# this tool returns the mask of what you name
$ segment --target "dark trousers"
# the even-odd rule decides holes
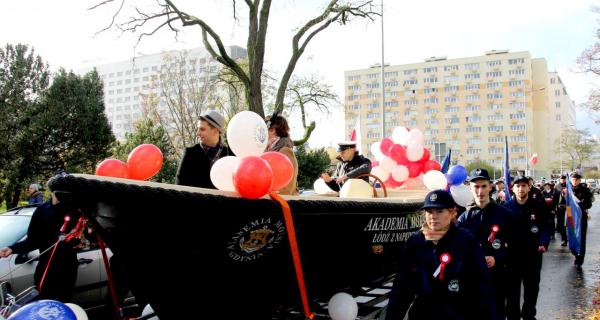
[[[536,252],[530,252],[526,254],[520,254],[516,257],[510,272],[508,281],[509,285],[507,295],[507,319],[512,320],[518,320],[522,318],[526,320],[535,319],[537,299],[539,290],[540,275],[542,264],[542,253]],[[523,286],[523,304],[521,309],[520,303],[521,291],[521,283]]]
[[[560,233],[562,242],[563,241],[567,241],[567,236],[565,224],[565,216],[566,210],[564,207],[560,206],[557,211],[556,214],[556,221],[557,219],[556,226],[556,230]]]
[[[491,269],[490,273],[495,295],[496,305],[496,319],[500,320],[504,320],[506,316],[506,311],[505,313],[506,305],[506,301],[507,281],[506,270]]]
[[[41,256],[34,274],[34,282],[40,291],[40,294],[35,298],[40,299],[48,299],[55,300],[66,303],[71,301],[72,296],[76,281],[78,269],[77,256],[68,254],[62,255],[57,253],[50,264],[49,268],[43,283],[41,281],[48,262],[48,254]]]
[[[587,229],[588,221],[587,216],[587,212],[582,213],[581,230],[581,241],[580,254],[576,256],[575,260],[575,264],[580,266],[583,264],[585,256],[586,248]]]

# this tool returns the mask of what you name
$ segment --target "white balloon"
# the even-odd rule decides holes
[[[322,178],[319,178],[313,183],[313,187],[314,191],[318,194],[331,194],[336,193],[335,191],[330,188]]]
[[[370,173],[381,179],[381,180],[385,182],[389,177],[391,173],[381,166],[378,166],[373,168],[372,169]]]
[[[444,174],[439,171],[435,170],[431,170],[424,174],[423,178],[423,182],[427,189],[431,191],[440,189],[445,190],[447,185],[447,180]]]
[[[348,179],[343,185],[339,193],[340,198],[373,198],[373,190],[370,184],[365,181],[361,179]]]
[[[409,176],[409,172],[408,168],[404,165],[396,165],[392,170],[391,174],[394,179],[395,180],[399,182],[403,182],[407,180]]]
[[[332,296],[328,304],[328,312],[332,320],[353,320],[357,317],[358,311],[358,306],[356,302],[352,296],[348,294],[343,292],[339,292]]]
[[[267,128],[264,120],[256,113],[249,111],[243,111],[233,116],[228,125],[227,130],[227,137],[228,143],[235,155],[241,158],[247,156],[260,156],[264,151],[266,147],[268,138],[268,128]]]
[[[452,185],[450,188],[450,192],[454,200],[459,206],[466,207],[469,203],[473,201],[473,195],[470,189],[466,185],[462,184],[458,185]]]
[[[235,186],[233,182],[233,173],[234,169],[240,161],[240,158],[235,156],[227,156],[217,160],[213,165],[210,171],[210,177],[213,184],[218,189],[224,191],[230,191],[235,192],[236,190]]]
[[[392,139],[395,143],[406,146],[409,140],[408,141],[409,135],[409,133],[408,129],[402,126],[395,127],[392,133]]]
[[[410,144],[412,142],[420,144],[422,146],[424,142],[424,136],[421,130],[414,128],[416,129],[412,129],[408,134],[408,144]]]
[[[407,145],[406,155],[407,159],[413,162],[417,161],[421,159],[424,153],[424,149],[422,145],[422,144],[415,142],[409,142],[408,147]]]
[[[375,158],[375,159],[379,161],[385,156],[381,151],[380,149],[381,141],[377,141],[371,145],[371,152]]]
[[[77,320],[88,320],[88,317],[86,312],[83,308],[78,305],[71,303],[65,303],[73,312],[75,315]]]
[[[380,160],[379,161],[379,166],[383,167],[387,173],[391,172],[393,168],[397,165],[395,161],[392,159],[386,156],[385,156]]]
[[[141,316],[151,315],[150,314],[154,313],[154,311],[150,305],[151,304],[147,304],[144,308]],[[154,316],[148,319],[149,320],[158,320],[160,319],[156,316]]]

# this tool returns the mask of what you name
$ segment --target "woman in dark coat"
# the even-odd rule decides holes
[[[475,319],[479,320],[494,319],[495,307],[489,274],[483,252],[476,239],[467,231],[454,225],[457,212],[451,194],[443,190],[431,191],[426,197],[423,205],[425,220],[422,229],[410,238],[403,249],[399,266],[387,308],[386,320],[402,320],[408,311],[408,319],[433,319],[460,320]]]

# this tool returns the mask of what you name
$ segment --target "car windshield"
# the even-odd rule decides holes
[[[7,215],[0,214],[0,230],[3,230],[0,233],[0,247],[5,247],[11,245],[22,238],[27,232],[31,216],[25,215],[21,216]]]

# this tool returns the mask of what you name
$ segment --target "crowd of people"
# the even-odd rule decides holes
[[[510,196],[505,196],[503,182],[492,182],[486,169],[475,169],[470,173],[468,181],[475,200],[465,208],[458,207],[449,192],[442,190],[431,191],[424,199],[423,211],[425,222],[420,230],[407,241],[404,247],[386,313],[386,319],[412,319],[490,319],[529,320],[536,319],[536,310],[543,257],[555,232],[560,233],[563,246],[567,244],[568,238],[565,228],[566,199],[567,195],[566,174],[555,187],[550,182],[543,185],[543,191],[533,185],[533,180],[524,176],[518,176],[511,181]],[[574,172],[569,175],[575,200],[582,211],[580,249],[575,255],[574,265],[579,270],[584,262],[587,225],[587,221],[593,200],[592,193],[581,181],[581,174]]]

